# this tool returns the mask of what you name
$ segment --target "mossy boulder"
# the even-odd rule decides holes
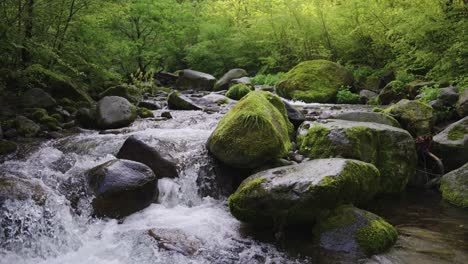
[[[468,117],[466,117],[450,125],[445,129],[437,134],[433,139],[432,152],[437,156],[442,159],[444,165],[445,171],[450,171],[460,167],[468,161]]]
[[[389,83],[383,88],[378,97],[379,104],[386,105],[398,102],[400,100],[409,98],[409,95],[406,87],[404,83],[398,80],[395,80]]]
[[[81,127],[89,129],[96,128],[97,128],[96,114],[96,110],[95,106],[90,108],[79,108],[76,114],[76,119]]]
[[[224,90],[228,89],[229,87],[230,82],[235,79],[239,79],[240,78],[245,77],[249,74],[243,69],[231,69],[225,74],[215,83],[214,88],[215,91]],[[234,99],[237,100],[239,99]]]
[[[138,104],[141,101],[142,97],[141,91],[136,86],[132,85],[124,84],[119,84],[121,85],[114,86],[109,88],[100,94],[99,95],[100,99],[101,98],[108,96],[117,96],[125,98],[129,101],[134,104]]]
[[[417,161],[417,155],[414,140],[408,132],[402,129],[386,125],[366,122],[358,122],[342,120],[325,120],[318,122],[306,122],[298,129],[297,144],[300,153],[312,159],[336,157],[342,157],[364,161],[375,165],[381,173],[380,184],[373,187],[383,193],[394,193],[401,192],[405,187],[409,179],[414,175]]]
[[[258,91],[250,93],[239,101],[220,121],[217,127],[208,140],[208,148],[213,155],[224,163],[237,168],[255,168],[260,166],[266,162],[286,155],[291,147],[290,135],[293,133],[293,125],[289,122],[284,104],[280,98],[268,92]]]
[[[407,130],[415,137],[424,135],[432,133],[433,123],[433,111],[432,107],[422,102],[418,101],[413,101],[404,99],[393,105],[383,111],[384,113],[389,114],[399,121],[403,128]]]
[[[40,130],[40,126],[30,119],[26,117],[22,116],[17,116],[15,119],[15,126],[18,133],[20,135],[24,137],[34,137]]]
[[[445,200],[456,206],[468,209],[468,162],[460,168],[452,171],[444,175],[441,180],[440,190],[444,199]]]
[[[50,117],[46,109],[41,108],[35,108],[31,114],[32,119],[38,123],[45,126],[48,130],[57,131],[62,129],[59,119],[62,118],[60,115],[51,116]]]
[[[17,147],[16,143],[12,141],[0,139],[0,156],[5,155],[7,155],[12,153],[16,151]]]
[[[102,129],[111,129],[124,127],[129,125],[136,119],[137,115],[137,110],[135,106],[131,104],[128,100],[122,97],[112,96],[108,96],[101,99],[98,103],[96,109],[96,118],[97,126]]]
[[[137,111],[138,116],[142,118],[150,118],[154,117],[154,115],[152,111],[148,109],[143,107],[139,107]]]
[[[328,103],[335,102],[338,88],[342,86],[351,86],[353,83],[353,78],[352,73],[342,66],[333,62],[325,60],[313,60],[300,63],[287,73],[278,83],[276,87],[277,94],[285,98],[298,100],[310,103],[314,102],[321,103]]]
[[[68,98],[75,101],[82,101],[88,103],[92,102],[91,98],[84,89],[78,86],[72,82],[71,78],[65,75],[46,69],[41,65],[37,64],[34,64],[25,69],[21,74],[21,78],[24,86],[33,86],[29,88],[41,88],[52,95],[55,98]]]
[[[177,91],[170,93],[167,100],[169,109],[174,110],[202,110],[202,107],[198,105],[189,98],[186,96]]]
[[[229,88],[225,95],[227,97],[234,100],[239,100],[252,91],[249,86],[242,84],[236,84]]]
[[[319,246],[329,252],[344,253],[357,257],[360,256],[368,256],[383,253],[396,243],[398,233],[396,229],[382,218],[370,212],[356,208],[351,205],[343,205],[334,210],[327,215],[319,220],[313,231],[315,236],[319,241]]]
[[[328,210],[331,210],[342,204],[349,203],[356,203],[361,204],[370,200],[376,194],[380,175],[378,169],[373,165],[356,160],[336,159],[317,159],[294,165],[276,168],[260,172],[249,177],[243,181],[236,192],[229,197],[229,209],[234,216],[241,221],[255,225],[268,226],[277,226],[313,223],[318,217]]]

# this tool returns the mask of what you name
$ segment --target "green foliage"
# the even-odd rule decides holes
[[[230,87],[226,94],[226,97],[236,100],[239,100],[252,91],[251,90],[247,85],[241,84],[237,84],[231,87]]]
[[[281,79],[285,76],[285,73],[283,72],[279,72],[275,74],[264,74],[260,73],[256,75],[256,76],[252,78],[252,83],[255,85],[262,85],[275,86],[279,81]]]
[[[420,89],[420,93],[421,97],[420,100],[425,103],[428,103],[435,100],[439,97],[441,92],[438,86],[437,85],[435,86],[425,86]]]
[[[337,103],[340,104],[357,104],[360,102],[360,98],[359,94],[354,93],[350,91],[351,87],[349,86],[343,86],[339,88],[337,95]]]

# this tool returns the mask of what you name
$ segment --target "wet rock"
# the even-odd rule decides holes
[[[172,157],[169,156],[165,157],[154,148],[145,143],[133,135],[126,140],[116,156],[117,158],[131,160],[142,163],[150,167],[158,179],[166,177],[171,178],[178,177],[177,166]]]
[[[189,98],[176,91],[176,92],[171,93],[168,97],[168,105],[169,109],[174,110],[202,110],[202,107],[199,106]]]
[[[391,126],[399,128],[401,128],[401,127],[397,120],[390,116],[386,114],[377,112],[371,112],[358,111],[354,112],[348,112],[337,114],[332,116],[332,118],[351,121],[360,122],[370,122],[382,124]]]
[[[175,85],[175,88],[179,90],[194,90],[211,91],[215,84],[216,78],[211,75],[204,73],[192,70],[185,69],[179,72],[179,76]]]
[[[406,87],[404,83],[400,81],[396,80],[389,83],[383,88],[378,97],[379,103],[385,105],[395,103],[403,99],[405,99],[409,98],[408,92]]]
[[[204,96],[197,101],[197,103],[204,106],[221,105],[229,104],[230,102],[229,98],[223,95],[214,93],[210,93],[210,94]]]
[[[226,93],[226,97],[227,97],[234,100],[239,100],[243,98],[245,96],[252,91],[250,87],[246,85],[242,84],[237,84],[233,86],[229,88],[229,89]]]
[[[248,77],[244,77],[240,78],[231,80],[230,84],[232,85],[239,84],[243,84],[248,86],[252,86],[252,82],[250,78]]]
[[[154,115],[152,111],[148,109],[143,107],[139,107],[137,111],[138,116],[141,118],[150,118],[154,117]]]
[[[297,128],[305,121],[305,117],[303,113],[298,110],[292,105],[287,102],[288,101],[283,100],[283,102],[287,111],[288,118],[290,122],[294,125],[295,128]]]
[[[460,168],[450,172],[446,174],[441,178],[441,182],[440,189],[442,193],[443,198],[452,204],[464,208],[468,208],[468,162]]]
[[[50,108],[54,107],[57,103],[55,99],[52,96],[41,89],[37,88],[33,88],[25,92],[22,97],[21,100],[22,105],[27,108]]]
[[[18,177],[10,175],[0,175],[0,205],[4,203],[7,200],[26,200],[30,199],[34,200],[37,204],[42,205],[47,198],[47,194],[45,190],[39,182],[35,180],[18,178]]]
[[[300,63],[291,70],[280,80],[276,86],[276,90],[279,95],[285,98],[303,101],[309,103],[317,102],[318,103],[328,103],[335,102],[337,93],[340,86],[352,85],[353,81],[353,77],[352,73],[342,66],[334,62],[323,60],[313,60]]]
[[[173,118],[171,114],[171,113],[166,111],[166,112],[161,113],[161,117],[169,119],[172,119]]]
[[[430,106],[419,101],[412,101],[405,99],[403,99],[396,104],[384,110],[384,113],[389,114],[399,121],[402,127],[407,130],[415,137],[429,134],[432,132],[433,124],[433,110]]]
[[[5,155],[11,154],[17,150],[17,146],[15,142],[7,140],[1,139],[0,140],[0,156]]]
[[[442,105],[447,106],[452,106],[456,104],[460,96],[456,87],[450,86],[452,87],[448,87],[440,89],[440,95],[438,96],[438,100],[440,101]]]
[[[76,119],[81,127],[86,128],[95,128],[97,127],[96,114],[96,110],[93,108],[79,108],[76,114]]]
[[[457,112],[460,117],[464,117],[468,115],[468,89],[464,89],[463,93],[461,94],[457,103],[456,104],[456,108]]]
[[[223,90],[227,90],[229,87],[230,82],[235,79],[238,79],[244,77],[248,75],[246,71],[242,69],[231,69],[226,73],[215,83],[214,88],[215,91]]]
[[[446,172],[453,170],[460,167],[468,161],[468,117],[466,117],[450,125],[445,129],[433,137],[433,142],[432,149],[433,153],[441,159],[444,165],[444,168]]]
[[[371,100],[377,97],[378,95],[378,94],[372,91],[368,90],[361,90],[359,94],[360,98],[360,102],[363,104],[366,104]]]
[[[158,194],[157,183],[157,178],[149,167],[141,163],[127,160],[112,160],[96,167],[92,169],[88,172],[88,177],[89,185],[95,196],[92,202],[94,213],[98,216],[104,216],[116,218],[120,218],[126,216],[143,209],[148,206],[157,199]]]
[[[324,120],[316,122],[306,122],[299,128],[297,139],[298,149],[300,153],[312,159],[335,157],[341,157],[365,161],[375,165],[379,170],[381,175],[380,184],[373,187],[379,191],[386,193],[392,193],[401,192],[405,187],[409,179],[414,175],[417,161],[416,150],[414,140],[408,132],[402,129],[386,125],[366,122],[357,122],[335,119],[337,120]]]
[[[345,253],[350,255],[352,259],[356,259],[358,256],[363,257],[382,253],[389,249],[396,242],[398,234],[397,230],[390,224],[380,217],[370,212],[359,209],[351,205],[344,205],[339,207],[326,217],[320,219],[314,229],[314,234],[319,241],[320,248],[324,249],[328,252],[335,252],[339,254]]]
[[[100,94],[99,93],[99,98],[103,98],[107,96],[115,96],[122,97],[126,99],[133,104],[137,104],[141,101],[142,97],[142,95],[140,91],[137,86],[125,84],[119,84],[121,85],[114,86],[109,88]]]
[[[238,219],[244,222],[262,226],[287,225],[313,223],[324,211],[332,209],[344,203],[364,203],[370,200],[376,193],[380,175],[376,167],[370,164],[355,160],[337,159],[318,159],[290,166],[282,167],[259,172],[245,179],[234,194],[229,197],[229,207],[232,214]]]
[[[17,131],[19,135],[26,137],[34,137],[40,130],[40,126],[30,119],[20,115],[15,118],[15,122],[16,130]]]
[[[193,237],[190,237],[178,230],[166,229],[162,229],[156,228],[148,231],[148,235],[157,241],[158,247],[165,250],[181,254],[185,256],[189,256],[196,255],[202,246],[202,242],[197,239]]]
[[[285,156],[291,147],[290,135],[293,133],[293,126],[287,118],[287,112],[283,103],[280,98],[270,93],[261,91],[256,91],[250,93],[235,105],[221,120],[215,130],[211,135],[208,141],[208,147],[211,153],[217,158],[223,162],[233,167],[240,168],[256,168],[268,161]]]
[[[129,125],[136,119],[137,115],[137,110],[135,106],[131,104],[128,100],[122,97],[112,96],[108,96],[103,98],[98,102],[96,110],[96,119],[98,127],[102,129],[111,129],[124,127]]]
[[[142,107],[146,108],[150,110],[158,110],[162,108],[160,104],[158,102],[150,100],[144,100],[140,102],[139,101],[138,107]]]
[[[173,86],[176,82],[178,78],[178,75],[171,73],[162,71],[154,74],[156,75],[154,76],[155,80],[159,81],[161,85],[166,86]]]

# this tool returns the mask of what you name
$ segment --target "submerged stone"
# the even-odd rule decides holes
[[[380,184],[379,192],[392,193],[403,191],[409,179],[414,175],[417,161],[416,150],[414,140],[408,132],[402,129],[386,125],[367,122],[357,122],[342,120],[326,120],[319,122],[306,122],[299,128],[297,139],[298,148],[300,153],[312,159],[336,157],[341,157],[360,160],[374,164],[380,170],[381,176]]]
[[[208,148],[213,155],[226,164],[236,168],[256,168],[268,161],[285,156],[291,147],[290,136],[294,126],[289,122],[284,104],[280,98],[268,92],[258,91],[250,93],[237,103],[220,121],[217,127],[208,140]]]
[[[232,214],[241,221],[257,225],[267,226],[312,223],[325,210],[333,209],[344,203],[355,203],[360,204],[369,201],[377,191],[380,174],[376,167],[371,164],[355,160],[337,159],[317,159],[294,165],[276,168],[257,173],[245,179],[234,194],[229,197],[229,207]]]

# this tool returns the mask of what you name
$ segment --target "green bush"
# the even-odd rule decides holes
[[[421,97],[420,100],[426,103],[428,103],[435,100],[439,97],[441,92],[440,91],[439,87],[437,85],[433,87],[423,86],[425,87],[421,88],[420,93]]]
[[[338,92],[337,95],[337,103],[342,104],[357,104],[360,102],[360,98],[359,94],[354,93],[350,91],[350,88],[352,87],[347,86],[343,86],[341,87],[340,87]]]
[[[230,89],[226,92],[225,96],[234,100],[239,100],[252,91],[251,90],[247,85],[243,84],[237,84],[233,86],[229,88]]]
[[[273,86],[277,84],[278,82],[285,74],[284,72],[279,72],[275,74],[258,74],[254,77],[252,79],[252,83],[255,85],[264,85]]]

